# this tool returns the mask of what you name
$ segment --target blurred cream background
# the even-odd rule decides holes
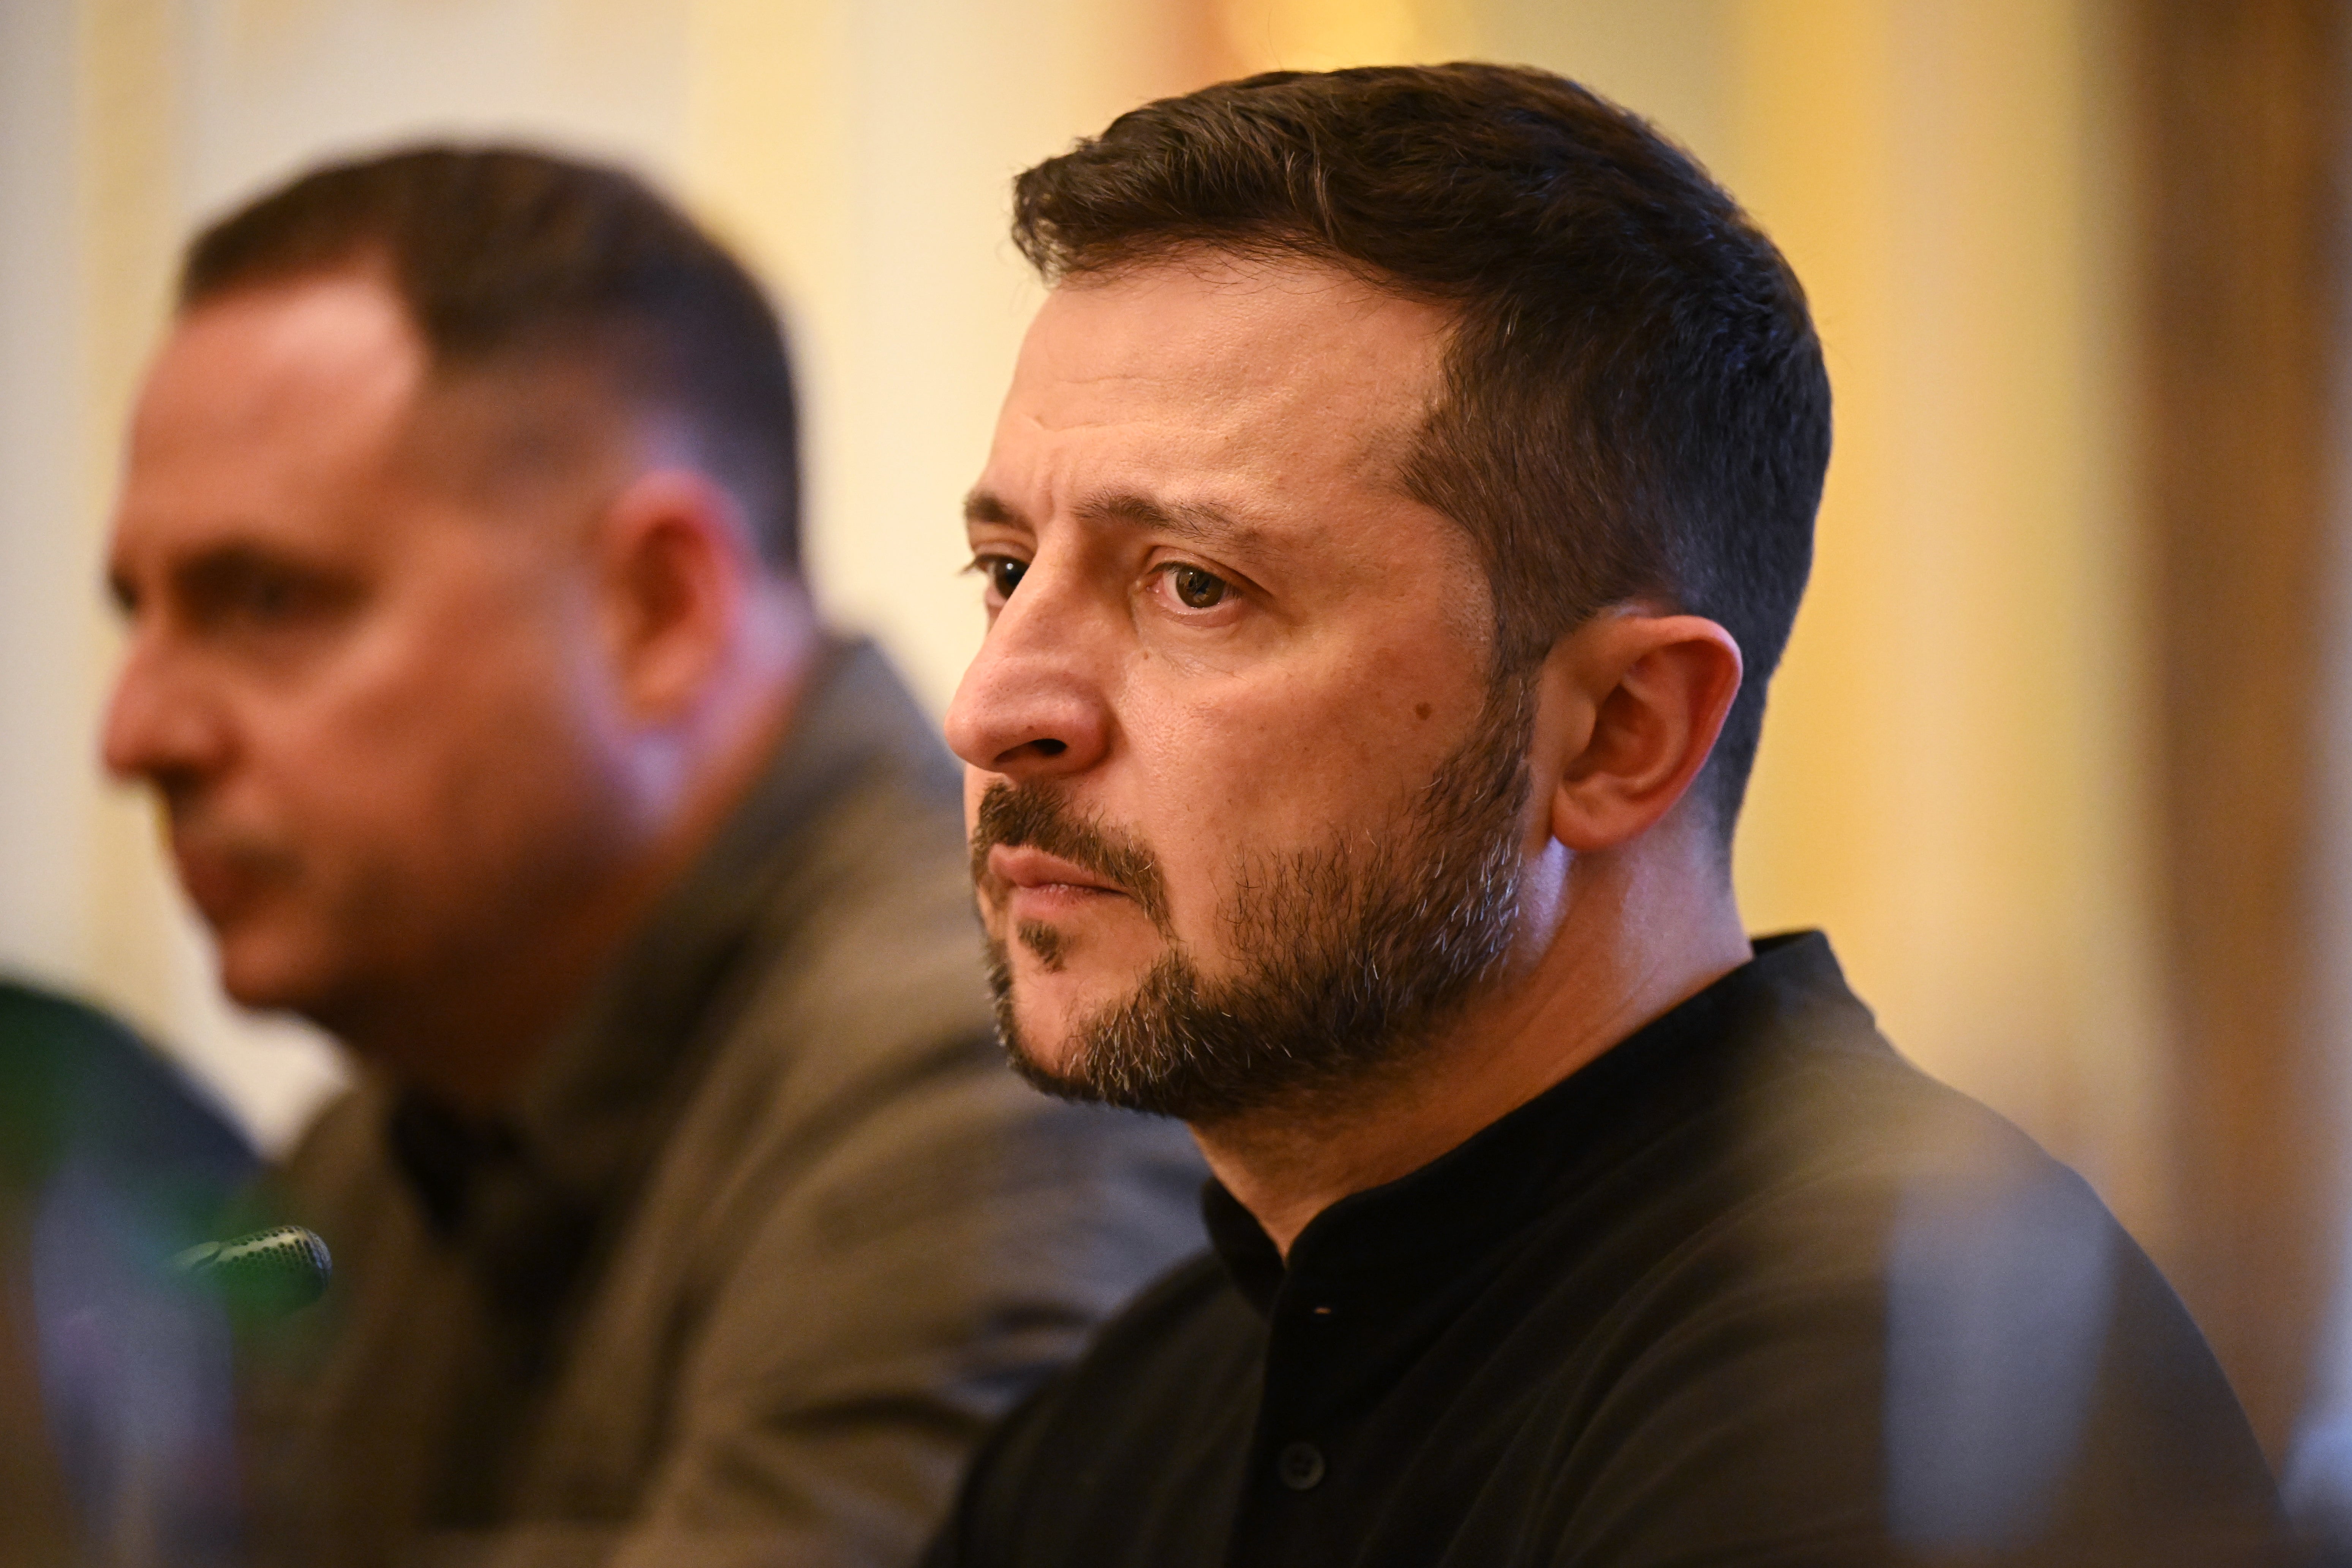
[[[1862,993],[1916,1060],[2000,1107],[2081,1168],[2161,1256],[2166,1046],[2157,1001],[2142,562],[2128,523],[2126,232],[2114,44],[2096,0],[10,0],[0,7],[0,963],[112,1005],[184,1056],[271,1145],[289,1138],[335,1071],[315,1039],[290,1025],[233,1016],[215,999],[202,943],[168,883],[145,803],[98,779],[92,737],[115,644],[98,570],[126,401],[160,327],[174,247],[201,219],[318,157],[420,134],[516,135],[628,159],[678,191],[774,281],[794,330],[810,422],[814,575],[837,619],[877,633],[940,708],[981,630],[955,521],[1036,289],[1003,234],[1008,175],[1142,99],[1248,68],[1479,55],[1558,68],[1648,113],[1696,151],[1782,243],[1814,296],[1841,421],[1813,589],[1778,687],[1738,868],[1751,926],[1826,925]]]

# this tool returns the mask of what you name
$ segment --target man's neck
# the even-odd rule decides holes
[[[1472,1003],[1444,1035],[1418,1050],[1409,1066],[1349,1095],[1260,1111],[1192,1130],[1213,1171],[1228,1191],[1254,1215],[1284,1254],[1315,1215],[1345,1196],[1401,1178],[1434,1160],[1600,1057],[1633,1032],[1748,961],[1752,953],[1732,895],[1718,877],[1693,879],[1621,862],[1577,876],[1535,958]]]
[[[748,795],[795,722],[815,672],[822,641],[812,619],[714,715],[712,735],[693,772],[639,848],[562,908],[547,910],[527,942],[518,943],[469,974],[445,976],[446,984],[411,988],[386,1012],[348,1020],[320,1019],[363,1058],[381,1062],[402,1080],[455,1113],[485,1121],[519,1102],[549,1045],[661,900],[691,869]]]

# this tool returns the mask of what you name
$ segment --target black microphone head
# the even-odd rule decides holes
[[[317,1300],[326,1289],[332,1264],[326,1244],[317,1234],[299,1226],[282,1226],[219,1242],[204,1243],[179,1255],[173,1263],[186,1277],[215,1288],[233,1308],[259,1316],[276,1316],[290,1312]]]

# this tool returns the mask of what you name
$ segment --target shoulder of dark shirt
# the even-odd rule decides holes
[[[1883,1464],[1889,1529],[1927,1554],[1979,1552],[1985,1562],[2212,1563],[2270,1561],[2278,1542],[2274,1487],[2242,1411],[2192,1320],[2160,1274],[2086,1182],[2002,1116],[1916,1068],[1864,1023],[1851,1016],[1765,1033],[1696,1111],[1629,1140],[1587,1198],[1638,1219],[1612,1228],[1567,1209],[1535,1226],[1505,1267],[1536,1276],[1590,1264],[1594,1243],[1626,1247],[1638,1285],[1613,1311],[1607,1377],[1617,1391],[1596,1447],[1625,1456],[1648,1451],[1636,1436],[1645,1423],[1684,1444],[1692,1410],[1711,1410],[1700,1426],[1749,1419],[1810,1383],[1853,1389],[1846,1415],[1885,1423],[1854,1431],[1853,1449]],[[1809,1473],[1759,1431],[1744,1451],[1775,1493]],[[1533,1337],[1551,1315],[1578,1310],[1556,1297],[1537,1310]],[[1592,1379],[1591,1366],[1556,1368],[1562,1387]],[[1716,1399],[1687,1403],[1710,1379],[1724,1384]],[[1828,1452],[1833,1433],[1817,1428],[1809,1441]]]
[[[239,1129],[183,1070],[123,1025],[94,1007],[46,990],[0,980],[0,1182],[37,1182],[64,1159],[87,1161],[113,1182],[148,1190],[199,1227],[212,1224],[214,1209],[253,1168],[256,1157]]]

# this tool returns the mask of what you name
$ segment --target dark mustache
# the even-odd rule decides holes
[[[988,887],[993,880],[986,864],[989,852],[995,846],[1033,847],[1062,858],[1118,886],[1130,896],[1160,932],[1169,932],[1166,885],[1154,857],[1140,842],[1104,824],[1076,813],[1055,794],[1034,785],[998,783],[990,784],[981,799],[971,839],[971,872],[975,887]]]

